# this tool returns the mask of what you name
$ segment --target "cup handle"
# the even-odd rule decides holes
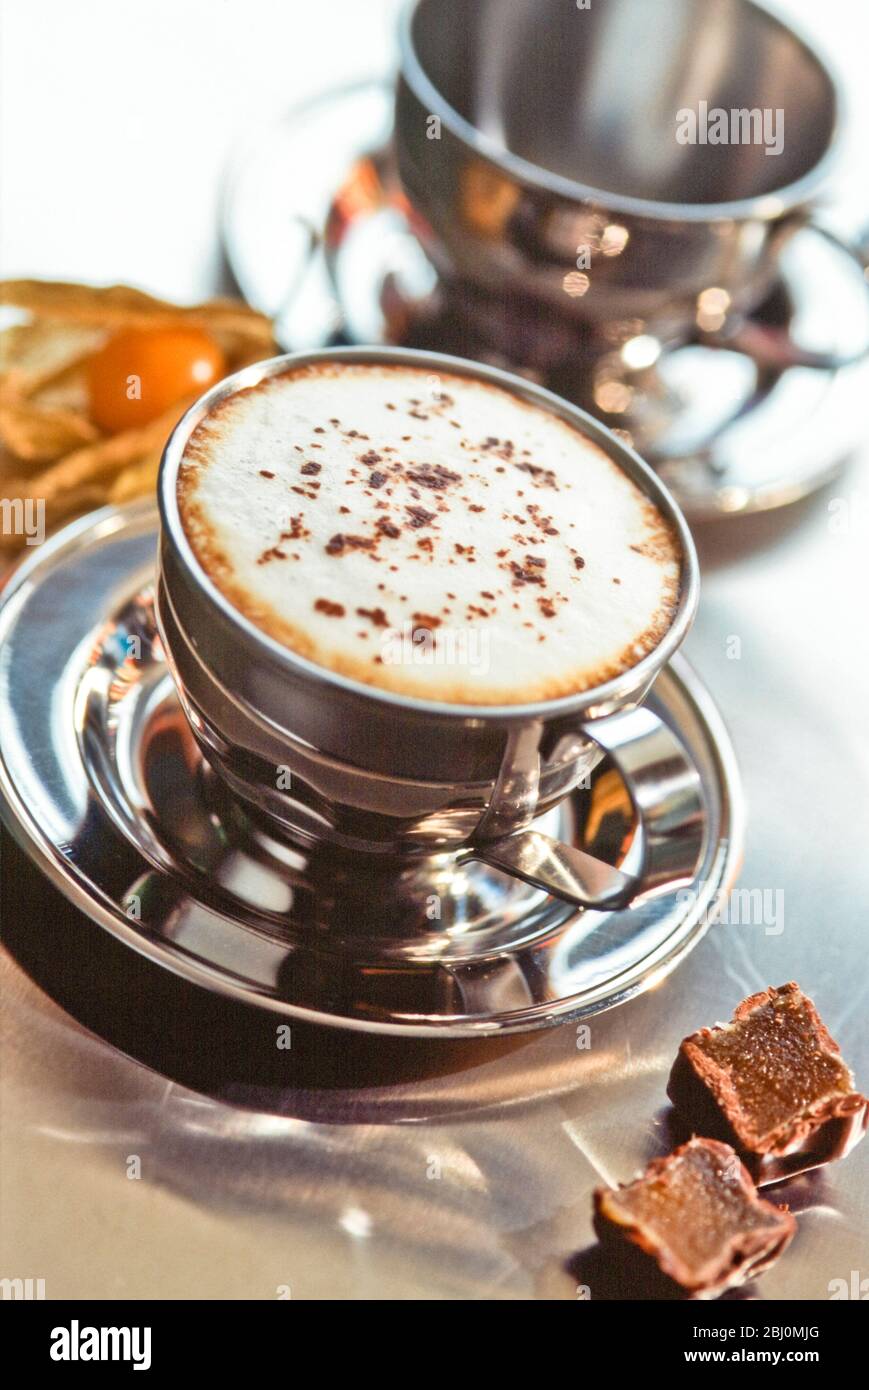
[[[851,354],[841,354],[805,349],[795,343],[788,332],[745,318],[732,327],[702,334],[700,340],[706,346],[718,347],[742,353],[762,368],[780,371],[799,366],[823,370],[837,370],[863,361],[869,354],[869,333],[865,345]],[[818,222],[808,221],[803,229],[815,232],[857,263],[869,292],[869,235],[853,244],[846,241],[831,229]]]
[[[703,856],[706,837],[706,810],[699,773],[679,739],[660,718],[644,706],[594,721],[584,732],[612,757],[630,794],[642,839],[642,864],[636,876],[622,872],[575,847],[553,839],[536,830],[519,831],[501,839],[473,846],[465,857],[484,862],[568,902],[589,909],[615,909],[646,900],[692,882]]]

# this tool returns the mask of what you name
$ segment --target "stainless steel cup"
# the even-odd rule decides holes
[[[445,356],[395,349],[347,348],[280,357],[246,368],[209,391],[182,419],[165,448],[159,482],[161,525],[157,622],[185,712],[205,757],[235,796],[254,814],[302,845],[326,841],[341,850],[397,857],[439,854],[486,861],[568,900],[591,906],[616,905],[690,881],[702,850],[703,810],[699,778],[676,735],[641,704],[653,680],[682,641],[694,617],[699,585],[697,561],[690,534],[672,498],[641,459],[592,418],[539,387],[496,370]],[[657,648],[625,673],[588,692],[547,702],[499,707],[464,706],[407,698],[351,680],[307,661],[260,631],[227,601],[198,563],[181,525],[177,497],[178,468],[186,442],[199,421],[223,399],[293,367],[322,360],[395,364],[458,374],[496,384],[560,417],[595,441],[652,499],[679,537],[683,556],[682,589],[673,623]],[[606,751],[618,763],[634,802],[642,844],[642,867],[634,878],[542,833],[532,823],[579,787]]]
[[[444,277],[473,284],[500,298],[514,291],[586,323],[589,333],[603,327],[610,348],[643,333],[670,347],[693,336],[775,358],[775,365],[840,366],[842,359],[804,350],[794,343],[739,336],[745,317],[770,291],[783,243],[810,220],[830,169],[841,111],[841,96],[829,71],[790,28],[753,0],[595,0],[586,10],[567,0],[411,0],[403,17],[395,137],[400,176],[415,211],[415,227]],[[736,133],[763,137],[746,143],[705,143],[680,142],[679,112],[702,110],[740,113]],[[781,123],[781,151],[763,136]],[[862,264],[861,252],[842,247]]]

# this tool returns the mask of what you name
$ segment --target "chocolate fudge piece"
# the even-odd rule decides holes
[[[642,1176],[630,1184],[613,1189],[598,1189],[594,1195],[596,1232],[604,1245],[627,1243],[642,1262],[655,1261],[662,1288],[694,1298],[711,1298],[760,1274],[774,1262],[791,1241],[797,1226],[791,1213],[760,1198],[747,1171],[731,1147],[715,1140],[694,1138],[663,1159],[652,1161]]]
[[[862,1136],[869,1120],[869,1101],[854,1090],[854,1081],[837,1045],[821,1021],[811,1000],[793,982],[752,995],[739,1004],[730,1024],[701,1030],[682,1041],[668,1084],[668,1096],[695,1132],[721,1138],[733,1145],[760,1186],[845,1156]]]

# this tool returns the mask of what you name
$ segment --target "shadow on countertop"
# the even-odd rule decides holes
[[[439,1040],[384,1036],[292,1022],[292,1048],[283,1051],[276,1046],[276,1028],[284,1022],[279,1016],[211,993],[170,973],[124,945],[84,916],[55,888],[4,830],[0,842],[0,921],[3,944],[29,977],[78,1023],[141,1064],[190,1089],[231,1104],[325,1121],[334,1119],[324,1092],[405,1085],[422,1079],[457,1074],[518,1051],[535,1035],[517,1035],[502,1039]]]

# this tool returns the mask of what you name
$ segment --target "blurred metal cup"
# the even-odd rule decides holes
[[[841,94],[826,67],[788,26],[752,0],[595,0],[585,9],[568,0],[412,0],[403,16],[396,121],[398,168],[427,251],[446,278],[468,281],[500,297],[518,291],[590,326],[608,328],[609,345],[646,332],[668,346],[700,332],[732,342],[741,321],[770,291],[783,242],[807,223],[829,172],[841,110]],[[840,360],[779,341],[776,365],[840,366]]]

